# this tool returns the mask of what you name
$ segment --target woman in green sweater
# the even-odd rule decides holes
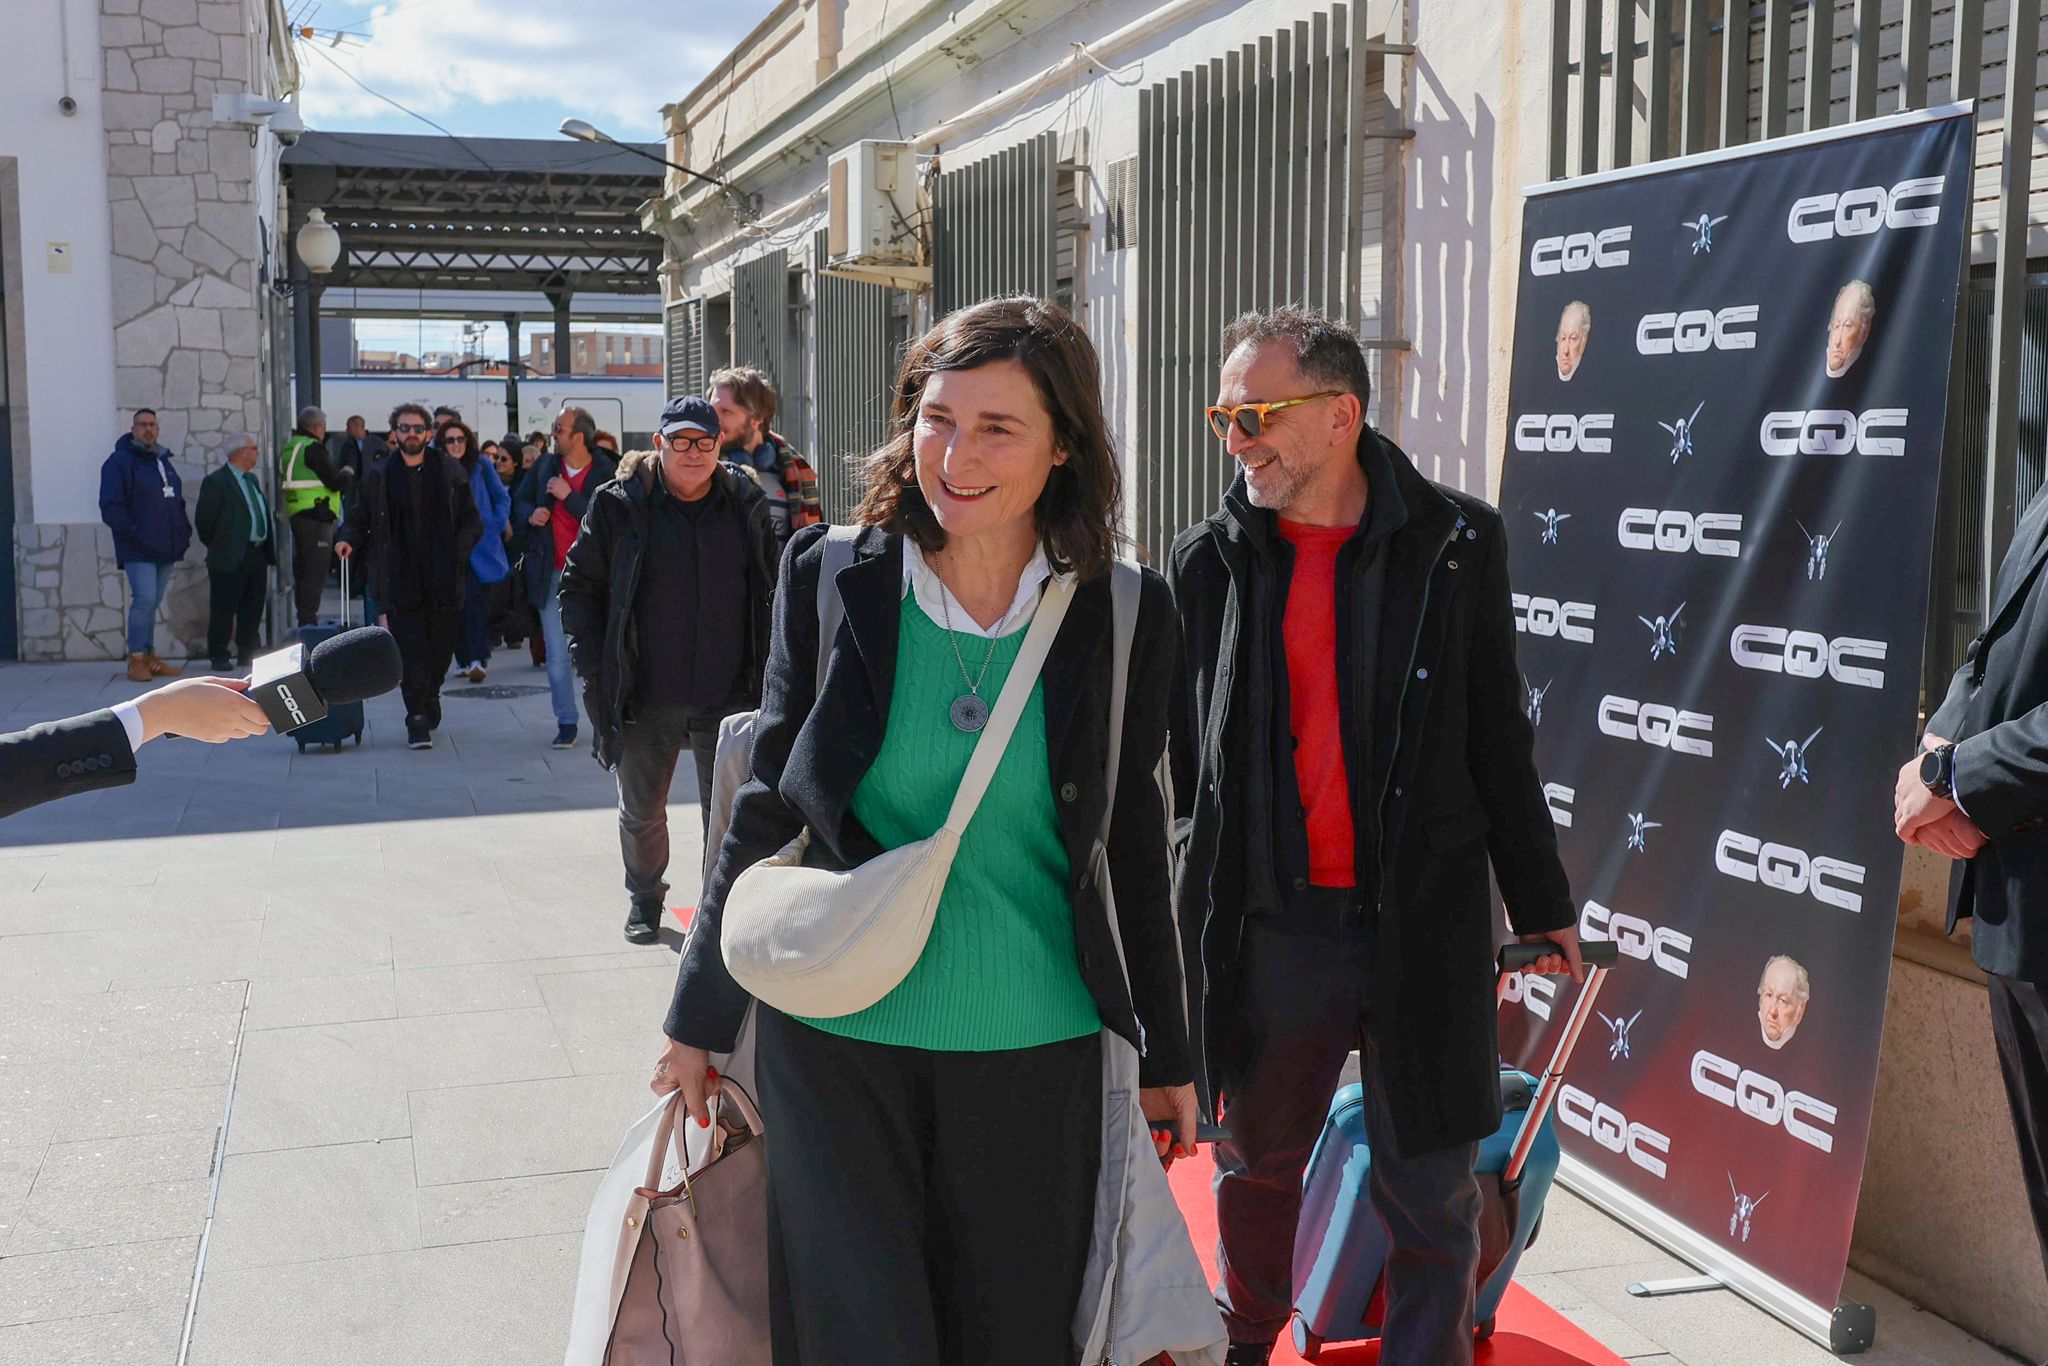
[[[1196,1114],[1158,764],[1179,633],[1164,581],[1145,571],[1132,647],[1118,791],[1107,793],[1112,614],[1109,572],[1119,538],[1120,491],[1091,342],[1057,305],[1021,298],[991,301],[950,315],[910,348],[893,395],[891,439],[868,460],[862,533],[835,581],[844,610],[819,689],[817,593],[824,529],[798,533],[785,560],[753,763],[686,947],[654,1089],[681,1089],[690,1116],[706,1121],[710,1054],[731,1048],[749,1002],[720,960],[719,915],[735,877],[809,826],[811,861],[847,868],[938,830],[1050,579],[1071,576],[1075,594],[990,788],[965,832],[922,956],[892,992],[859,1013],[820,1019],[759,1007],[756,1071],[768,1127],[771,1300],[776,1364],[1041,1366],[1071,1360],[1105,1146],[1104,1030],[1139,1048],[1142,1107],[1192,1149]],[[1111,811],[1110,861],[1118,915],[1114,930],[1088,857]]]

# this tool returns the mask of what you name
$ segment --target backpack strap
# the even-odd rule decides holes
[[[853,558],[854,544],[864,527],[834,525],[829,528],[823,544],[823,559],[816,594],[816,601],[819,624],[815,692],[821,695],[832,650],[843,614],[843,605],[836,582],[837,574],[850,565]]]

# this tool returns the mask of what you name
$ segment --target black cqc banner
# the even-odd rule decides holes
[[[1527,199],[1502,503],[1511,539],[1518,656],[1542,774],[1587,938],[1618,940],[1623,952],[1557,1103],[1560,1137],[1607,1197],[1754,1296],[1826,1315],[1838,1301],[1862,1174],[1885,1005],[1901,866],[1889,800],[1898,766],[1912,753],[1952,336],[1970,194],[1971,115],[1955,109],[1560,186]],[[1504,1056],[1534,1069],[1547,1057],[1574,990],[1568,979],[1515,979],[1502,1018]]]

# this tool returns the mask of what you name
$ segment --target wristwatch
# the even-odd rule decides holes
[[[1920,765],[1920,779],[1934,796],[1944,799],[1953,799],[1954,761],[1955,744],[1942,745],[1923,754]]]

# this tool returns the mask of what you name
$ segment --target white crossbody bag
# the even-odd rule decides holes
[[[851,1014],[873,1005],[904,980],[921,955],[961,840],[991,782],[1033,690],[1075,590],[1071,577],[1050,579],[987,726],[982,730],[944,825],[928,839],[889,850],[852,869],[838,871],[803,866],[811,835],[807,828],[781,850],[740,873],[726,897],[721,928],[721,954],[734,979],[754,997],[783,1012],[824,1019]]]

